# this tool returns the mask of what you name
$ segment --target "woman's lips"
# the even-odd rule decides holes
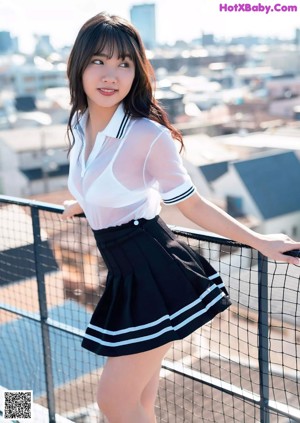
[[[102,95],[106,96],[110,96],[114,94],[117,90],[113,89],[105,88],[98,88],[98,90]]]

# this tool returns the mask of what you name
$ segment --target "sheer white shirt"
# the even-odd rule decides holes
[[[75,143],[70,154],[70,166],[68,182],[69,190],[81,206],[92,229],[96,230],[118,225],[142,218],[150,219],[159,214],[161,199],[166,204],[175,204],[191,196],[195,191],[195,187],[182,163],[181,157],[169,130],[165,127],[147,118],[133,118],[124,113],[124,105],[120,104],[106,128],[97,134],[94,146],[86,161],[85,158],[85,129],[88,115],[88,111],[80,117],[79,121],[73,128]]]

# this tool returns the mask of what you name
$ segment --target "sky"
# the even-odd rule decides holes
[[[216,37],[228,38],[243,35],[279,36],[283,38],[293,38],[296,27],[300,28],[300,4],[298,0],[239,0],[247,2],[238,4],[238,0],[155,0],[151,1],[143,0],[42,0],[0,0],[0,30],[8,30],[15,36],[19,36],[19,43],[22,50],[29,52],[33,47],[33,34],[49,34],[54,48],[72,44],[78,31],[84,22],[92,16],[102,11],[120,15],[128,19],[130,18],[129,12],[132,5],[144,3],[156,3],[157,31],[157,38],[159,42],[172,44],[178,39],[188,41],[201,36],[202,32],[209,33],[214,33]],[[268,6],[272,7],[276,4],[286,7],[295,5],[299,9],[295,12],[282,11],[266,13]],[[238,10],[229,11],[231,7],[239,8],[241,4],[255,9],[250,11]],[[222,6],[224,11],[219,11]],[[254,10],[260,7],[260,11]]]

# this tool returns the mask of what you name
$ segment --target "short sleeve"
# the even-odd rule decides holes
[[[194,185],[183,164],[182,159],[178,151],[175,143],[169,131],[165,130],[154,140],[149,151],[145,164],[145,170],[144,174],[146,183],[150,181],[155,181],[164,204],[171,205],[181,202],[191,196],[196,190]]]

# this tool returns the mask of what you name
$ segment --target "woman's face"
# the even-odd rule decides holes
[[[88,107],[105,108],[109,108],[116,109],[130,91],[135,75],[135,65],[128,55],[124,58],[119,58],[117,49],[115,47],[112,57],[110,57],[109,50],[104,50],[100,53],[92,57],[88,65],[84,71],[82,78],[83,88],[87,97]]]

